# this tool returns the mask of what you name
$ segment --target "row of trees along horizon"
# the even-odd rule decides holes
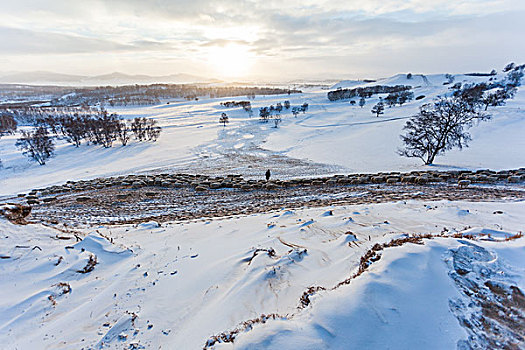
[[[152,84],[144,85],[134,84],[136,85],[112,86],[82,87],[39,86],[23,85],[3,85],[0,94],[3,101],[12,101],[4,105],[4,107],[18,108],[47,102],[49,106],[63,107],[78,106],[93,106],[97,105],[101,107],[110,106],[145,105],[159,104],[163,100],[177,99],[192,100],[197,100],[202,97],[216,98],[245,96],[249,99],[254,99],[256,95],[263,96],[269,95],[301,93],[301,90],[287,88],[236,86],[208,86],[204,84]]]

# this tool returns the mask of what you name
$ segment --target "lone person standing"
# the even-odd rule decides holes
[[[268,169],[265,174],[266,178],[266,182],[267,181],[270,179],[271,173],[269,169]]]

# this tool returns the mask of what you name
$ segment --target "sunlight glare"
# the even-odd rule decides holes
[[[245,76],[249,72],[253,62],[253,56],[249,51],[248,47],[239,45],[225,45],[227,46],[215,47],[210,48],[208,60],[216,73],[217,74],[223,77],[229,78]]]

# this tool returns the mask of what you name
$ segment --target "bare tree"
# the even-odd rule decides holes
[[[268,120],[270,116],[270,111],[268,107],[263,107],[259,109],[260,120],[263,122],[268,122]]]
[[[274,116],[273,119],[274,124],[274,128],[278,128],[278,126],[281,122],[282,120],[280,115],[278,114]]]
[[[517,87],[521,85],[521,81],[524,75],[523,71],[525,67],[523,66],[518,66],[508,73],[505,79],[507,84],[513,87]]]
[[[99,120],[98,118],[99,130],[101,134],[102,145],[106,148],[112,147],[113,142],[117,139],[120,122],[116,114],[108,114],[106,111]]]
[[[135,117],[131,124],[131,130],[135,136],[135,138],[139,141],[145,140],[146,138],[146,129],[147,119],[144,117],[137,117],[136,119]]]
[[[399,155],[407,157],[416,157],[421,159],[428,165],[433,163],[436,156],[455,147],[461,149],[466,146],[471,139],[470,135],[466,130],[474,125],[474,121],[490,120],[490,116],[477,112],[474,106],[463,99],[457,97],[447,98],[440,97],[432,104],[426,104],[420,107],[420,111],[407,122],[404,127],[407,134],[400,136],[405,145],[404,149],[398,150]]]
[[[516,91],[516,88],[511,88],[507,89],[499,89],[488,93],[481,99],[485,107],[485,112],[489,106],[500,106],[505,105],[505,100],[513,97]]]
[[[376,105],[375,104],[371,110],[371,113],[376,114],[376,117],[379,117],[380,114],[384,114],[384,104],[381,99]]]
[[[147,121],[146,128],[146,132],[147,140],[150,141],[156,142],[156,141],[160,135],[162,128],[159,126],[157,126],[157,121],[156,121],[152,119],[148,119]]]
[[[157,122],[155,120],[151,119],[137,117],[132,121],[131,126],[131,130],[134,134],[136,139],[139,141],[147,140],[155,142],[158,138],[162,129],[160,126],[157,126]]]
[[[219,119],[219,123],[222,123],[224,127],[225,127],[228,122],[229,124],[229,119],[227,115],[225,114],[227,113],[222,113],[220,118]]]
[[[12,134],[16,131],[17,127],[17,123],[13,115],[7,114],[4,114],[0,115],[0,138],[5,134]],[[0,161],[0,167],[1,165],[1,159]]]
[[[512,62],[508,64],[504,67],[503,72],[507,72],[513,70],[515,67],[516,66],[514,62]]]
[[[17,128],[17,123],[13,115],[9,114],[4,114],[0,115],[0,137],[4,134],[11,134],[15,132]]]
[[[44,165],[47,159],[49,159],[54,153],[54,144],[52,139],[48,133],[47,128],[42,126],[37,128],[34,132],[22,130],[22,137],[17,140],[16,146],[23,150],[23,153],[33,160],[38,162],[40,165]]]
[[[79,147],[83,138],[85,138],[87,133],[87,126],[85,122],[77,115],[73,116],[65,116],[61,122],[61,127],[60,129],[66,140],[67,141],[75,145],[75,147]]]
[[[485,83],[481,83],[477,84],[467,84],[463,85],[461,89],[454,91],[453,96],[458,97],[468,103],[474,108],[481,105],[484,93],[488,89],[488,85]]]
[[[245,112],[247,112],[249,117],[251,118],[253,115],[253,113],[251,105],[246,105],[248,106],[244,106],[243,108]]]
[[[390,108],[396,105],[398,101],[398,97],[397,93],[390,93],[390,94],[386,96],[385,101],[389,107]]]
[[[126,146],[129,141],[130,137],[129,133],[128,132],[128,128],[126,122],[123,120],[119,121],[117,128],[118,127],[117,131],[118,135],[118,138],[123,146]]]
[[[397,104],[398,102],[400,106],[407,102],[407,101],[411,101],[414,97],[414,93],[411,91],[402,91],[397,94]]]
[[[303,113],[304,114],[307,110],[308,112],[309,104],[305,102],[305,104],[304,102],[301,106],[301,110]]]

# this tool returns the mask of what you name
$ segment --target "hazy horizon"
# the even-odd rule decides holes
[[[398,0],[382,1],[291,1],[284,3],[273,1],[164,1],[144,2],[128,0],[80,2],[58,0],[42,2],[25,0],[3,5],[4,24],[0,26],[0,71],[4,73],[46,71],[64,74],[93,76],[119,72],[131,75],[163,76],[173,74],[187,74],[229,81],[266,80],[270,81],[379,78],[405,72],[422,73],[458,73],[499,69],[510,61],[522,62],[525,57],[525,47],[520,45],[524,27],[525,3],[517,0],[435,1],[430,5],[424,0],[402,1]]]

